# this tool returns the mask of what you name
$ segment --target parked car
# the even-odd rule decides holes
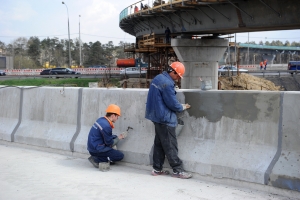
[[[6,74],[6,72],[2,70],[0,70],[0,76],[5,76]]]
[[[300,70],[300,61],[289,61],[288,66],[288,70]],[[294,72],[290,73],[293,74],[293,73]]]
[[[49,73],[52,75],[67,74],[82,74],[79,72],[77,72],[69,68],[52,68]]]
[[[147,71],[147,70],[142,68],[136,67],[129,67],[127,68],[126,68],[122,70],[120,70],[120,72],[121,78],[125,78],[125,76],[129,78],[133,78],[146,77]]]
[[[238,70],[236,66],[232,66],[224,65],[222,66],[218,69],[218,72],[222,75],[228,74],[228,73],[232,74],[236,74],[239,69],[239,72],[243,73],[244,72],[248,72],[248,70],[239,68]]]
[[[46,69],[41,72],[40,71],[40,75],[49,75],[50,73],[50,69]]]

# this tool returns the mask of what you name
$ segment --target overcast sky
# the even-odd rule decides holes
[[[10,43],[19,37],[24,37],[37,36],[42,40],[48,37],[52,38],[57,37],[63,39],[68,39],[68,16],[66,6],[62,4],[62,0],[0,0],[0,40],[6,44]],[[121,41],[134,43],[136,39],[119,28],[119,15],[122,10],[133,3],[137,2],[137,0],[63,0],[68,7],[70,27],[70,39],[79,38],[79,21],[80,19],[81,40],[85,43],[99,41],[103,44],[113,40],[115,46]],[[283,42],[287,40],[291,42],[295,41],[300,43],[300,29],[288,31],[278,31],[254,33],[249,33],[249,41],[254,41],[257,43],[260,41],[266,41],[279,40]],[[237,42],[248,42],[248,33],[237,34]],[[233,37],[230,41],[234,41]]]

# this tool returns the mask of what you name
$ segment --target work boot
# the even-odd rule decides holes
[[[188,179],[192,177],[192,174],[188,172],[182,171],[180,172],[173,172],[172,177],[184,179]]]
[[[168,175],[171,173],[167,170],[162,170],[158,171],[154,169],[153,169],[151,173],[153,176],[164,175]]]
[[[93,165],[95,168],[99,168],[99,163],[96,163],[91,155],[88,159]]]

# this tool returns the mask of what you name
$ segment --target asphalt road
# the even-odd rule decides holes
[[[109,75],[103,74],[82,74],[78,77],[78,75],[44,75],[12,75],[0,76],[0,80],[4,80],[19,79],[32,79],[49,78],[57,78],[55,77],[62,78],[77,78],[75,77],[81,78],[104,78],[108,76]],[[111,75],[112,78],[118,78],[121,76],[119,75]]]
[[[0,80],[20,79],[25,79],[29,78],[33,79],[40,78],[57,78],[55,77],[64,78],[74,78],[78,76],[79,75],[74,76],[76,75],[42,75],[44,76],[38,75],[7,75],[5,76],[0,76]],[[261,70],[259,71],[250,71],[248,72],[250,75],[262,77],[273,76],[282,76],[291,77],[292,75],[286,70],[280,70],[282,71],[274,70]],[[107,74],[82,74],[77,78],[104,78],[108,76]],[[120,75],[118,74],[113,74],[109,76],[113,78],[120,78]],[[300,76],[300,73],[298,73],[297,76]],[[233,74],[236,75],[236,72]]]

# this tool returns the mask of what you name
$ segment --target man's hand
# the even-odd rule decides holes
[[[128,133],[128,131],[126,131],[122,133],[117,137],[120,139],[125,139],[127,137]]]
[[[189,109],[191,106],[188,104],[182,104],[183,110]]]

